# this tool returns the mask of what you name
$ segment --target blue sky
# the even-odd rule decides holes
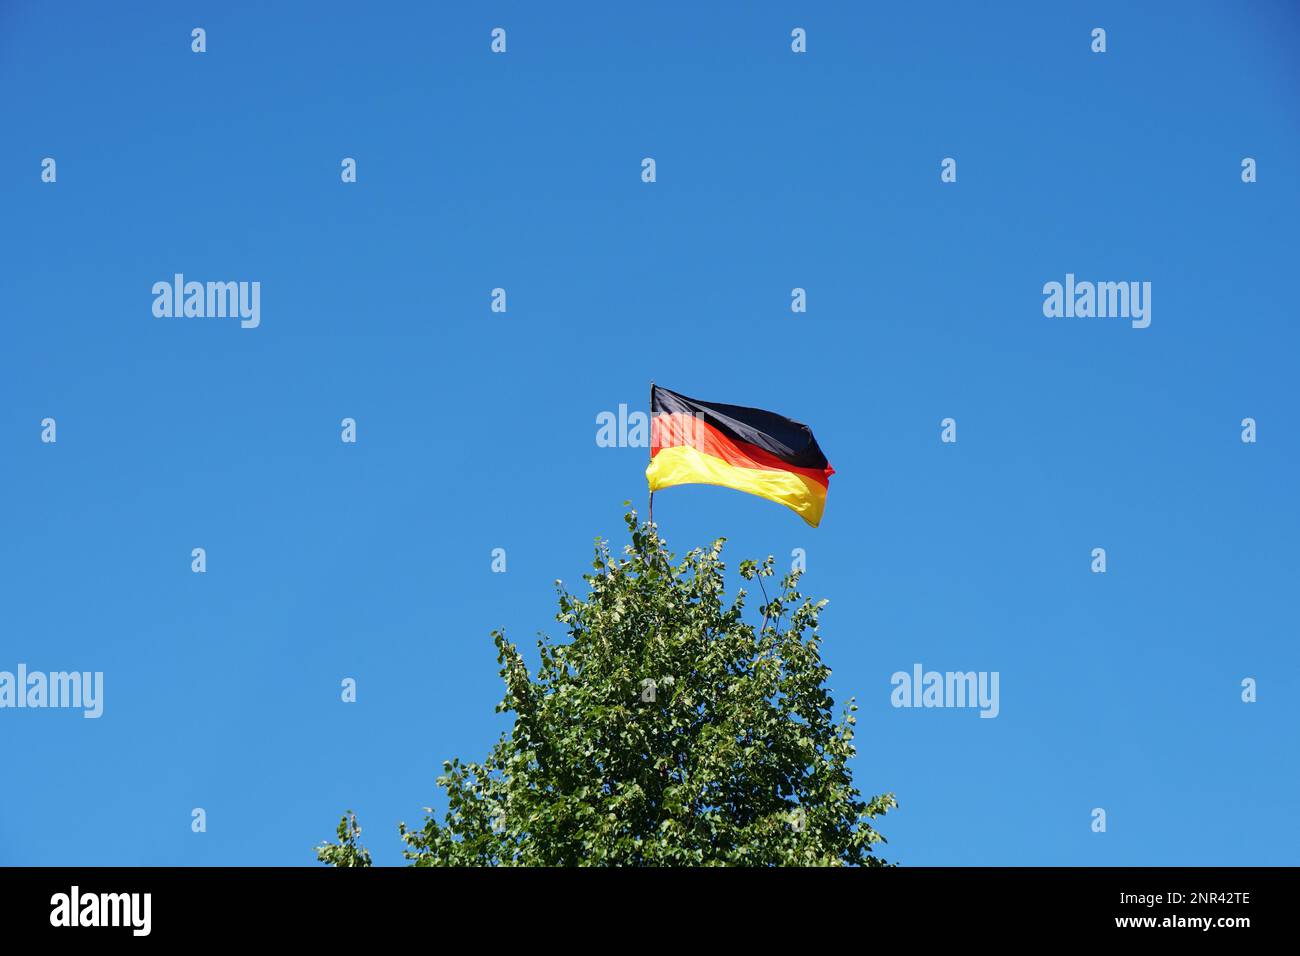
[[[57,710],[0,710],[0,864],[306,864],[346,807],[357,810],[377,863],[400,863],[397,821],[418,822],[444,757],[480,758],[504,726],[491,628],[529,647],[539,629],[555,635],[553,580],[579,584],[597,534],[622,544],[622,501],[644,502],[646,449],[597,447],[596,415],[645,405],[649,380],[699,398],[771,408],[810,424],[836,470],[820,529],[771,503],[717,488],[675,488],[656,496],[656,518],[678,552],[726,535],[730,560],[807,550],[806,592],[831,599],[823,629],[835,696],[861,705],[856,781],[866,794],[894,790],[902,807],[879,824],[901,864],[1297,864],[1297,763],[1295,318],[1297,13],[1285,4],[400,4],[10,3],[0,5],[2,275],[0,669],[104,671],[104,717]],[[261,281],[261,324],[152,316],[152,284],[180,272],[193,279]],[[890,707],[891,673],[924,668],[1000,672],[1000,715]],[[1042,286],[1065,277],[1152,283],[1152,322],[1044,317]],[[807,288],[808,313],[790,313],[791,288]],[[357,159],[358,183],[340,183],[341,158]],[[508,313],[489,311],[491,288],[507,289]],[[340,442],[341,418],[357,419],[358,443]],[[190,573],[191,548],[207,549],[208,572]],[[957,419],[957,444],[939,442],[942,418]],[[1107,549],[1107,574],[1089,572],[1092,548]],[[1258,679],[1258,703],[1240,701],[1242,678]],[[940,183],[942,158],[958,160],[958,182]],[[358,680],[358,703],[339,702],[345,676]],[[507,29],[507,54],[488,51],[495,26]],[[1258,160],[1258,183],[1241,182],[1242,157]],[[792,28],[807,29],[808,53],[790,52]],[[191,808],[207,810],[207,833],[190,832]],[[1107,29],[1107,53],[1090,52],[1092,28]],[[190,52],[193,27],[207,29],[207,53]],[[39,440],[44,417],[57,419],[57,444]],[[495,547],[507,549],[508,573],[490,573]],[[1091,832],[1092,808],[1107,809],[1107,833]],[[40,182],[45,156],[57,159],[57,183]],[[1246,416],[1259,423],[1255,445],[1239,440]],[[644,156],[657,160],[657,183],[640,181]]]

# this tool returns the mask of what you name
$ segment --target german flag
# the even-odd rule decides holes
[[[787,506],[815,528],[822,516],[832,469],[808,426],[769,411],[740,406],[700,401],[651,385],[651,460],[646,472],[651,492],[676,485],[695,483],[719,485],[750,493]]]

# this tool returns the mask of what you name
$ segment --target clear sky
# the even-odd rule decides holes
[[[103,671],[105,712],[0,709],[0,864],[308,864],[346,807],[357,810],[377,863],[401,862],[396,822],[419,822],[444,757],[481,758],[503,727],[492,627],[530,648],[539,629],[555,635],[553,580],[579,585],[598,534],[623,544],[622,501],[644,504],[647,449],[598,447],[596,415],[646,407],[649,380],[698,398],[770,408],[810,424],[835,469],[823,525],[814,531],[780,506],[724,489],[687,486],[656,495],[656,518],[678,552],[726,535],[730,560],[807,551],[806,593],[831,599],[822,627],[836,701],[860,701],[858,786],[896,792],[902,808],[880,822],[888,858],[906,864],[1297,864],[1300,860],[1296,614],[1296,238],[1300,16],[1288,3],[675,3],[617,4],[0,3],[0,278],[4,307],[0,376],[0,669]],[[891,707],[892,673],[924,669],[999,672],[1001,713]],[[1151,282],[1151,320],[1044,317],[1044,283],[1077,280]],[[260,281],[260,321],[153,316],[154,282]],[[508,31],[505,55],[489,51],[493,27]],[[357,183],[340,182],[343,157],[357,160]],[[342,418],[357,420],[357,443],[340,441]],[[207,52],[191,52],[192,28],[207,29]],[[807,313],[791,313],[794,287],[807,289]],[[339,700],[344,677],[357,680],[357,703]],[[807,29],[807,53],[791,52],[793,28]],[[957,160],[957,182],[940,182],[943,158]],[[191,573],[194,547],[206,548],[207,573]],[[194,807],[207,811],[207,833],[190,832]],[[1258,182],[1242,182],[1242,158],[1256,159]],[[1093,27],[1106,28],[1106,53],[1091,52]],[[957,420],[957,443],[939,441],[946,417]],[[641,182],[642,158],[655,158],[657,182]],[[492,573],[492,549],[506,549],[507,573]],[[57,443],[40,441],[45,417],[57,420]],[[1242,702],[1242,679],[1256,679],[1258,702]],[[496,287],[507,289],[507,313],[489,309]]]

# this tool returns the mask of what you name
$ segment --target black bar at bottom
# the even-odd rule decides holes
[[[867,939],[905,927],[925,938],[1002,939],[1091,936],[1186,942],[1194,937],[1229,945],[1259,931],[1271,935],[1287,931],[1297,868],[901,868],[877,870],[450,870],[387,868],[336,870],[323,868],[0,868],[0,926],[7,942],[34,936],[52,942],[73,937],[81,944],[148,938],[172,942],[283,941],[329,946],[445,927],[485,926],[496,941],[516,935],[542,943],[556,922],[581,935],[602,928],[622,940],[642,932],[650,939],[685,920],[717,929],[740,922],[748,933],[802,935],[827,922],[860,927]]]

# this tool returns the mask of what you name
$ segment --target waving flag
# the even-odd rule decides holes
[[[646,473],[651,493],[671,486],[694,483],[720,485],[763,497],[792,509],[815,528],[822,516],[832,469],[808,426],[769,411],[693,399],[653,385],[651,392],[651,461]]]

